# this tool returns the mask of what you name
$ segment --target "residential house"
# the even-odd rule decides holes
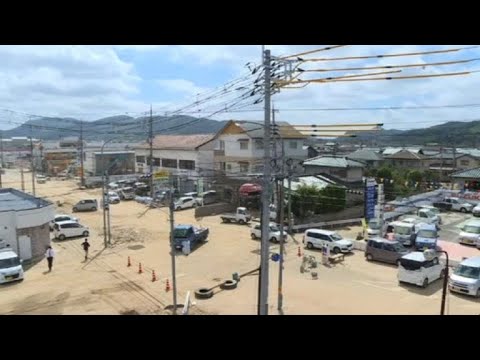
[[[19,255],[21,259],[28,260],[34,258],[43,258],[46,247],[50,244],[50,230],[49,223],[54,219],[55,211],[55,207],[52,203],[48,201],[11,188],[0,189],[0,248],[4,247],[8,245]]]
[[[454,183],[456,188],[463,190],[478,191],[480,190],[480,167],[476,167],[478,168],[474,168],[466,170],[462,170],[454,173],[450,175],[451,178]]]
[[[347,155],[348,158],[362,163],[366,165],[367,167],[374,168],[382,166],[383,162],[383,158],[381,154],[377,151],[365,148],[364,149],[360,149]]]
[[[362,163],[343,156],[324,155],[310,159],[308,159],[303,162],[303,166],[305,170],[305,175],[325,175],[336,182],[344,183],[342,185],[355,185],[362,184],[363,176],[363,172],[365,165]]]
[[[423,153],[421,149],[418,150],[408,149],[404,149],[406,148],[393,152],[393,154],[390,152],[385,155],[385,151],[383,152],[383,156],[385,163],[392,165],[396,168],[411,169],[424,170],[427,162]]]
[[[246,177],[250,174],[260,174],[263,172],[264,144],[264,127],[262,123],[258,122],[235,121],[231,120],[222,128],[216,136],[214,158],[215,168],[220,174],[224,174],[229,177]],[[284,158],[293,160],[293,165],[295,169],[301,170],[300,163],[307,158],[307,150],[303,146],[305,137],[287,122],[283,122],[277,121],[277,126],[279,130],[280,140],[275,141],[276,149],[279,159],[282,153],[282,141],[283,139]]]

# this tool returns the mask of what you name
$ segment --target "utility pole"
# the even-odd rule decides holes
[[[3,130],[0,130],[0,167],[3,168],[5,167],[4,163],[4,159],[3,142]]]
[[[288,159],[286,162],[288,167],[288,233],[292,235],[292,221],[291,202],[291,179],[293,174],[292,165],[292,159]]]
[[[84,167],[84,150],[83,131],[83,121],[80,121],[80,158],[81,172],[80,177],[81,175],[81,186],[83,187],[85,186]]]
[[[32,185],[32,190],[33,196],[36,196],[35,183],[35,170],[33,152],[33,147],[32,130],[32,126],[30,126],[30,153],[31,167]]]
[[[105,162],[102,155],[102,160],[104,172],[104,178],[102,184],[102,190],[103,210],[103,225],[104,239],[104,243],[105,249],[108,245],[107,240],[107,221],[106,214],[107,208],[109,205],[107,202],[106,197],[106,193],[107,189],[106,182],[108,178],[108,172],[105,168]]]
[[[111,245],[111,223],[110,204],[110,200],[108,188],[107,187],[106,196],[107,216],[107,226],[108,240],[108,244]],[[109,184],[109,169],[107,170],[106,179],[106,183]]]
[[[264,176],[262,196],[261,240],[260,280],[259,315],[268,315],[269,259],[269,212],[271,176],[270,162],[271,158],[270,143],[271,89],[271,52],[267,49],[264,53],[264,100],[265,104],[264,113],[265,117],[264,122]]]
[[[378,212],[378,217],[382,234],[383,234],[384,216],[383,208],[384,204],[384,184],[378,184],[377,206]]]
[[[170,243],[172,274],[172,279],[173,301],[173,314],[176,315],[177,313],[177,298],[176,275],[176,263],[175,265],[176,260],[175,255],[176,257],[176,252],[174,240],[174,226],[175,228],[174,219],[174,198],[173,194],[174,190],[173,183],[173,178],[170,174],[170,194],[169,209],[170,231]]]
[[[150,109],[149,128],[149,150],[150,170],[150,183],[149,181],[150,187],[150,197],[152,198],[154,197],[153,180],[153,122],[152,109],[152,105]]]
[[[281,137],[281,161],[282,159],[280,182],[280,187],[279,191],[280,199],[280,206],[279,210],[280,214],[280,249],[279,272],[278,299],[278,304],[277,308],[280,313],[283,309],[283,276],[284,254],[284,245],[285,241],[284,236],[284,190],[285,168],[285,159],[284,161],[285,153],[284,141]]]
[[[22,191],[25,191],[24,174],[23,167],[21,167],[21,185]]]

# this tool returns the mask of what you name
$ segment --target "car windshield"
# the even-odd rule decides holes
[[[395,234],[402,235],[410,235],[411,233],[411,228],[403,226],[395,226],[394,231]]]
[[[21,265],[20,264],[20,259],[17,257],[12,257],[14,258],[0,259],[0,269],[5,269],[17,266]]]
[[[435,215],[439,214],[440,212],[440,210],[436,208],[428,208],[429,212],[434,214]]]
[[[435,213],[434,213],[429,209],[426,211],[423,212],[427,215],[428,219],[429,218],[435,217]]]
[[[373,221],[373,220],[368,223],[368,227],[373,230],[377,230],[380,229],[380,223],[376,221]]]
[[[174,237],[177,238],[187,238],[188,232],[189,229],[175,229],[174,232]]]
[[[480,234],[480,227],[478,226],[466,225],[463,230],[464,232],[476,234]]]
[[[341,240],[343,239],[339,234],[335,233],[334,232],[331,236],[331,238],[335,241]]]
[[[417,235],[419,237],[425,238],[429,238],[433,239],[437,237],[437,232],[434,230],[420,230]]]
[[[480,268],[478,267],[469,267],[471,266],[460,265],[455,269],[454,274],[460,276],[475,279],[480,279]]]

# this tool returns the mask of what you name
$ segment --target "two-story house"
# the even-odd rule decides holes
[[[219,174],[223,174],[229,177],[244,177],[255,174],[260,174],[263,172],[264,144],[264,127],[262,122],[238,121],[231,120],[222,128],[216,136],[214,158],[215,168]],[[303,148],[305,136],[296,130],[288,123],[277,121],[278,131],[281,139],[271,142],[276,144],[276,150],[279,158],[282,151],[282,142],[283,140],[284,156],[287,159],[292,159],[293,165],[296,169],[300,169],[299,165],[307,156],[307,150]]]

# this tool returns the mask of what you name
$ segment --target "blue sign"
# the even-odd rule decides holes
[[[280,255],[276,253],[274,253],[273,255],[272,253],[271,259],[272,261],[277,262],[280,260]]]
[[[367,221],[375,217],[376,194],[376,182],[373,180],[368,179],[370,180],[367,180],[365,196],[365,204],[366,202],[365,211],[365,217]]]

